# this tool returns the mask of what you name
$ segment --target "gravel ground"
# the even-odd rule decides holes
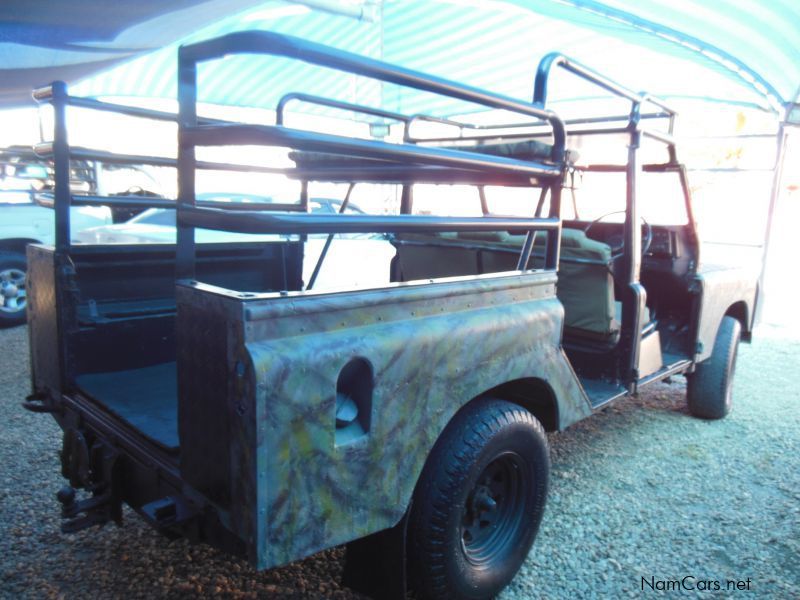
[[[543,525],[529,559],[501,598],[580,598],[654,595],[642,578],[661,588],[660,582],[685,578],[700,589],[702,580],[720,581],[721,592],[668,592],[664,595],[715,597],[799,598],[800,590],[800,393],[794,379],[800,370],[800,337],[767,329],[752,346],[741,347],[733,412],[724,422],[703,422],[687,415],[683,379],[651,387],[638,398],[625,400],[562,433],[551,435],[553,470],[550,497]],[[26,329],[0,330],[0,421],[3,431],[0,441],[0,598],[222,597],[231,598],[353,598],[358,596],[338,586],[343,552],[334,549],[281,569],[260,573],[205,546],[162,539],[129,510],[123,527],[110,526],[69,536],[61,534],[54,492],[62,485],[57,458],[61,434],[50,417],[28,413],[18,405],[29,390]],[[725,592],[727,580],[747,582],[751,591]]]

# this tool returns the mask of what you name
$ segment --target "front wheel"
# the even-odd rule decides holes
[[[0,327],[18,325],[24,323],[26,319],[26,278],[27,266],[25,256],[12,252],[0,252]]]
[[[474,402],[456,416],[437,443],[426,465],[416,489],[409,522],[409,563],[413,584],[421,598],[480,599],[493,597],[512,580],[524,561],[534,540],[543,514],[547,492],[550,463],[547,439],[541,424],[523,407],[501,400],[488,399]]]
[[[730,316],[724,316],[720,325],[711,355],[708,359],[698,364],[694,373],[687,377],[687,396],[689,411],[696,417],[707,419],[721,419],[729,413],[732,405],[732,387],[738,347],[741,335],[741,326],[738,320]]]

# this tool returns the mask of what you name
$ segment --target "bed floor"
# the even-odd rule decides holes
[[[82,391],[161,446],[174,451],[178,450],[177,393],[176,362],[168,362],[144,368],[129,370],[82,375],[76,378],[76,382]]]

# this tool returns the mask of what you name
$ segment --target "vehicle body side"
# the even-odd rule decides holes
[[[538,380],[552,391],[546,402],[556,402],[560,429],[592,413],[559,343],[564,309],[555,297],[555,275],[541,272],[397,286],[373,291],[242,300],[223,291],[201,285],[178,288],[178,338],[179,416],[183,478],[200,492],[223,502],[237,534],[249,541],[251,559],[260,568],[275,566],[396,525],[406,512],[417,479],[434,443],[454,414],[476,396],[514,380]],[[361,436],[339,439],[335,424],[337,382],[348,362],[365,359],[371,367],[369,428]],[[222,347],[227,348],[224,373],[228,383],[215,382],[215,389],[227,389],[229,396],[223,404],[211,391],[203,373],[221,358]],[[202,450],[226,422],[231,445],[213,444],[215,457]],[[193,326],[200,321],[226,324],[215,329],[226,341]]]

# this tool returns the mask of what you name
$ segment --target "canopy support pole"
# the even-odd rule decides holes
[[[783,177],[787,133],[788,107],[780,122],[776,138],[776,151],[767,220],[765,228],[762,261],[758,284],[758,300],[756,304],[755,315],[753,321],[754,326],[760,322],[763,315],[764,302],[766,298],[765,289],[765,282],[770,256],[771,239],[774,217]]]

